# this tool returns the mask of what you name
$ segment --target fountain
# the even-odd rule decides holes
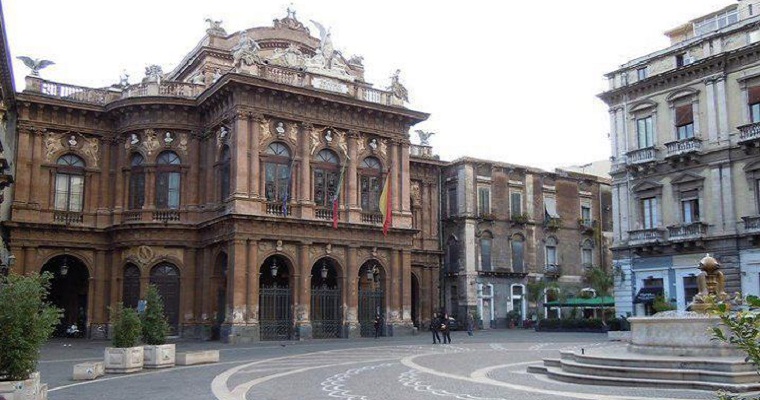
[[[741,299],[738,295],[731,297],[725,293],[725,278],[716,259],[707,254],[699,263],[700,273],[697,278],[699,291],[689,307],[690,311],[666,311],[647,317],[633,317],[629,319],[632,331],[630,344],[624,350],[619,347],[560,352],[560,359],[545,359],[543,367],[529,367],[528,372],[542,373],[561,381],[599,385],[635,386],[716,390],[720,389],[734,392],[746,392],[760,389],[760,378],[754,366],[744,361],[744,354],[738,349],[728,344],[712,339],[711,329],[719,324],[719,319],[708,312],[714,303],[735,304]]]

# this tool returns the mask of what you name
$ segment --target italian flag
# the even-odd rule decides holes
[[[379,205],[380,211],[383,217],[383,235],[387,235],[388,230],[392,224],[392,203],[391,199],[392,194],[391,181],[391,172],[389,168],[386,178],[381,195],[379,201]]]

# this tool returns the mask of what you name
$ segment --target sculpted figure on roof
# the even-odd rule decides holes
[[[237,45],[232,48],[233,56],[233,62],[236,69],[238,71],[244,62],[247,65],[252,65],[256,62],[260,62],[261,61],[258,54],[260,47],[257,42],[248,36],[247,32],[244,32],[239,35],[239,41]]]
[[[303,54],[296,44],[291,43],[288,48],[284,50],[280,49],[275,49],[274,54],[269,58],[270,64],[291,67],[302,67],[305,62],[305,58]]]

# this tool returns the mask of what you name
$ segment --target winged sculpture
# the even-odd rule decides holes
[[[55,64],[53,61],[41,59],[33,59],[29,57],[25,56],[20,56],[16,57],[23,62],[25,66],[31,69],[30,76],[39,76],[39,71],[51,65]]]
[[[421,130],[415,130],[415,131],[418,135],[420,139],[420,145],[424,146],[428,146],[430,145],[429,140],[430,136],[434,135],[436,133],[432,132],[428,132]]]
[[[331,32],[327,29],[317,21],[311,20],[312,23],[316,26],[320,33],[321,42],[320,46],[322,54],[327,62],[328,67],[333,56],[334,50],[331,38]]]

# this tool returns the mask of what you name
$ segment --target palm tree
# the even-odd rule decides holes
[[[599,267],[588,268],[585,274],[585,278],[590,287],[595,290],[597,296],[603,298],[611,295],[611,290],[614,284],[614,276],[603,268]],[[601,303],[602,315],[602,321],[603,325],[606,325],[605,318],[605,308],[603,300]]]

